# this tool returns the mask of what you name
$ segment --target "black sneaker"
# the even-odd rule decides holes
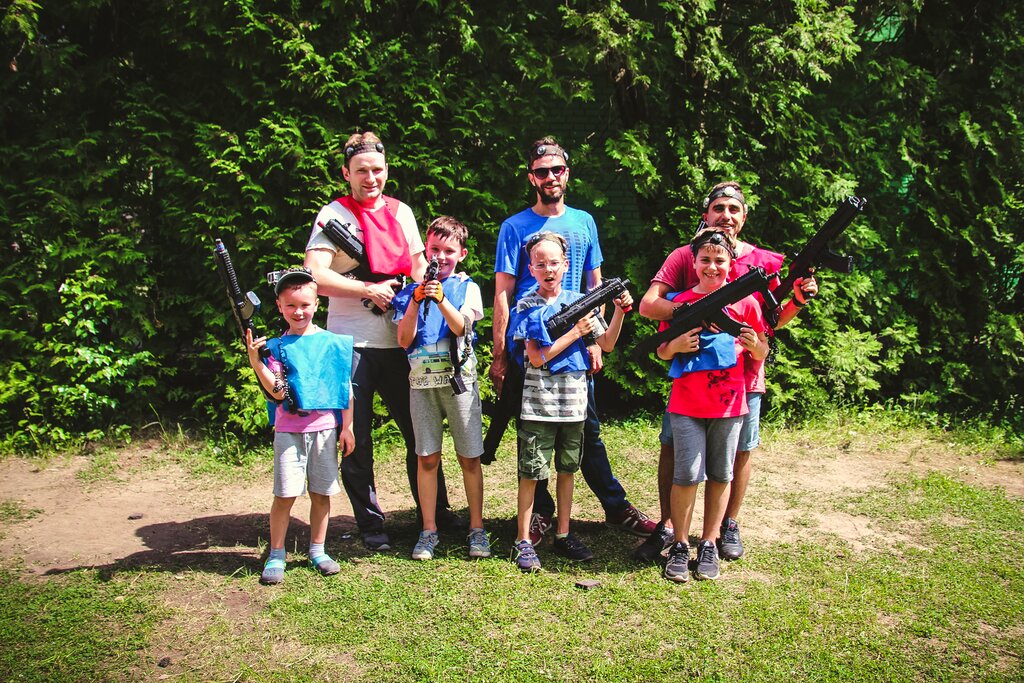
[[[588,561],[593,559],[593,553],[576,537],[571,532],[565,538],[554,537],[553,548],[555,552],[570,560],[581,561]]]
[[[701,540],[698,545],[697,552],[697,565],[694,571],[694,577],[699,580],[714,580],[718,578],[720,574],[718,552],[714,543],[707,540]]]
[[[681,542],[677,542],[671,545],[668,556],[668,560],[663,573],[664,577],[672,581],[679,582],[687,582],[689,579],[689,563],[690,549],[687,543]]]
[[[674,535],[672,531],[665,528],[664,522],[658,522],[653,532],[636,549],[633,555],[636,560],[645,563],[654,563],[659,559],[663,551],[671,546],[674,540]]]
[[[717,542],[719,553],[722,559],[730,561],[737,560],[743,556],[744,550],[741,540],[737,522],[733,519],[726,517],[720,530],[720,536]]]
[[[381,552],[391,550],[390,540],[386,532],[382,531],[366,532],[362,534],[363,543],[368,550]]]

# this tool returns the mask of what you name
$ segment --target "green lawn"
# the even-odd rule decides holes
[[[274,589],[258,585],[258,562],[197,561],[185,564],[75,571],[39,579],[23,575],[17,557],[3,556],[0,577],[0,680],[373,681],[656,681],[665,680],[1024,681],[1024,501],[987,482],[1022,476],[1020,454],[990,443],[956,443],[947,435],[890,423],[877,416],[789,430],[767,430],[762,471],[749,498],[750,519],[768,519],[773,508],[784,532],[774,537],[749,530],[747,557],[724,567],[721,581],[676,585],[661,578],[659,568],[637,566],[628,555],[635,541],[603,527],[592,495],[580,484],[577,528],[598,557],[585,567],[561,562],[542,546],[543,573],[523,576],[506,558],[513,532],[514,486],[510,451],[487,471],[487,514],[500,557],[468,562],[463,541],[442,535],[443,548],[435,562],[415,562],[406,558],[417,531],[407,510],[391,524],[399,550],[378,556],[364,552],[357,542],[332,535],[327,548],[342,564],[342,574],[325,580],[305,567],[302,555],[291,555],[285,584]],[[651,423],[634,421],[605,427],[617,473],[643,508],[654,511],[653,476],[657,434]],[[868,486],[775,490],[792,459],[833,471],[891,462],[904,464]],[[844,515],[871,530],[856,540],[817,528],[822,515]],[[0,500],[3,524],[29,524],[38,511]],[[400,458],[393,452],[382,458],[384,486],[401,484]],[[908,454],[928,452],[934,467],[907,467]],[[578,578],[596,579],[601,585],[589,591],[574,586]],[[986,481],[961,474],[982,472]]]

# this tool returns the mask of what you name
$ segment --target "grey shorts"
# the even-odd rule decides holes
[[[481,404],[477,382],[467,384],[467,391],[456,396],[448,386],[429,389],[410,389],[410,409],[415,437],[415,452],[421,457],[442,451],[443,420],[447,418],[456,453],[466,458],[479,457],[483,452]]]
[[[549,479],[552,459],[557,473],[574,473],[579,470],[582,456],[584,421],[572,422],[546,422],[530,420],[520,420],[518,431],[518,475],[520,479],[539,480]]]
[[[338,469],[337,432],[336,428],[314,432],[296,433],[274,432],[274,496],[289,498],[302,496],[308,488],[309,492],[330,496],[341,492]]]
[[[752,451],[760,446],[759,423],[763,393],[748,393],[746,395],[748,414],[743,416],[743,424],[740,434],[737,448],[737,452]],[[669,414],[666,410],[663,417],[659,439],[661,444],[669,446],[673,444],[672,430],[669,419]]]
[[[738,440],[743,420],[742,416],[725,418],[694,418],[677,414],[669,414],[669,420],[672,428],[674,448],[674,461],[673,484],[683,486],[692,486],[709,479],[723,483],[731,482]]]

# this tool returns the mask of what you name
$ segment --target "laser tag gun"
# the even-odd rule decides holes
[[[830,243],[846,229],[863,209],[867,202],[866,198],[850,197],[843,201],[832,215],[796,256],[792,258],[788,274],[782,281],[777,289],[781,297],[792,291],[793,285],[797,279],[808,277],[819,267],[843,273],[851,273],[853,269],[853,257],[835,254],[830,248]],[[768,306],[766,297],[765,316],[772,329],[777,325],[781,309],[778,305]]]
[[[437,258],[433,257],[429,262],[424,275],[422,282],[426,283],[436,279],[439,271],[439,263]],[[427,298],[424,302],[422,309],[422,317],[425,318],[429,310],[431,299]]]
[[[334,245],[356,261],[357,267],[350,273],[353,277],[368,282],[380,282],[398,277],[399,283],[392,287],[395,293],[399,292],[405,285],[405,275],[397,276],[375,273],[371,271],[364,245],[355,234],[350,223],[342,223],[335,218],[317,222],[324,234]],[[362,300],[363,306],[370,309],[377,315],[382,315],[385,311],[376,306],[369,298]]]
[[[694,328],[712,324],[722,331],[734,337],[738,337],[743,325],[732,318],[725,309],[726,306],[737,302],[750,295],[759,292],[770,309],[777,309],[779,305],[769,286],[772,279],[768,276],[763,268],[755,266],[742,276],[698,300],[682,305],[675,309],[668,328],[644,340],[635,347],[634,352],[648,352]]]
[[[547,332],[552,340],[559,338],[574,326],[580,320],[593,312],[599,312],[600,308],[608,304],[625,292],[629,281],[616,278],[604,280],[596,287],[579,299],[571,304],[563,305],[560,311],[551,316],[546,323]],[[624,312],[632,310],[630,305]]]
[[[221,239],[217,238],[215,242],[215,257],[221,277],[225,286],[225,290],[229,300],[232,312],[244,345],[246,341],[246,330],[251,330],[254,339],[259,336],[252,321],[253,317],[260,308],[261,302],[254,292],[250,291],[243,294],[229,254]],[[264,347],[259,354],[264,358],[269,356],[270,352]]]
[[[259,309],[261,302],[254,292],[248,291],[243,294],[228,251],[219,237],[215,242],[215,250],[214,254],[234,318],[238,327],[244,345],[246,345],[246,331],[250,330],[254,339],[259,337],[252,320]],[[259,351],[260,357],[266,359],[271,355],[268,347],[264,346]],[[276,400],[266,390],[258,380],[257,382],[265,396],[270,400]]]

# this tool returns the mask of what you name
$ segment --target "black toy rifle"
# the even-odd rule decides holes
[[[258,337],[255,327],[252,320],[261,305],[259,298],[251,290],[243,294],[228,251],[219,237],[215,242],[215,257],[233,315],[240,332],[243,343],[247,349],[246,331],[250,330],[254,339]],[[264,345],[259,351],[259,355],[264,359],[270,357],[270,350]],[[259,386],[268,400],[277,400],[257,381]]]
[[[496,459],[496,451],[511,419],[520,413],[522,403],[523,371],[515,360],[511,360],[508,365],[502,391],[497,400],[485,408],[485,412],[492,418],[484,440],[484,451],[481,457],[481,464],[489,464]],[[547,321],[547,332],[553,340],[564,334],[582,318],[612,301],[626,291],[629,280],[611,279],[603,280],[601,284],[572,304],[565,306]]]
[[[846,229],[867,203],[866,198],[850,197],[843,201],[832,215],[792,260],[788,273],[776,290],[782,298],[792,290],[794,284],[797,279],[808,277],[819,267],[826,268],[843,273],[850,273],[853,269],[853,257],[838,255],[830,249],[830,243]],[[766,306],[766,318],[773,329],[777,325],[781,311],[779,306],[770,306]]]
[[[422,280],[422,283],[426,283],[436,279],[439,271],[439,264],[438,260],[435,256],[429,262]],[[425,299],[423,306],[423,314],[424,320],[429,310],[430,299]]]
[[[358,279],[369,282],[380,282],[397,277],[393,275],[374,273],[370,268],[364,245],[356,236],[349,223],[343,223],[333,218],[318,223],[324,234],[333,244],[357,262],[357,267],[350,273]],[[380,315],[385,312],[378,307],[369,299],[362,299],[363,307],[370,308],[376,314]],[[404,276],[398,276],[401,284],[392,287],[396,293],[404,287]]]
[[[563,335],[581,319],[611,302],[625,291],[629,281],[612,278],[601,282],[598,286],[576,301],[571,304],[565,305],[546,322],[547,331],[551,339],[555,340]],[[629,312],[630,307],[623,312]]]
[[[636,347],[635,351],[646,352],[656,348],[662,343],[673,339],[692,329],[712,324],[722,331],[735,337],[739,335],[743,325],[732,318],[724,308],[728,305],[735,303],[752,294],[760,292],[769,310],[778,309],[778,304],[769,286],[771,279],[761,267],[753,267],[744,275],[699,299],[676,308],[668,327],[664,330],[640,342]]]

